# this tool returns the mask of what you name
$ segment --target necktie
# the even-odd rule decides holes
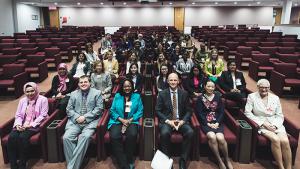
[[[174,120],[177,119],[177,103],[176,96],[176,92],[172,92],[173,95],[172,100],[172,104],[173,108],[172,106],[173,110],[173,118]]]
[[[86,104],[87,96],[85,95],[82,96],[82,101],[81,114],[83,115],[87,113],[87,108]]]

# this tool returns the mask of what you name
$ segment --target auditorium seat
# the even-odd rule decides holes
[[[5,64],[7,65],[3,65],[3,70],[0,76],[0,84],[1,92],[3,96],[8,94],[9,92],[13,91],[14,95],[16,98],[20,97],[23,93],[23,86],[28,80],[28,75],[25,71],[25,65],[23,64]]]
[[[270,83],[272,84],[271,87],[271,89],[274,93],[280,97],[281,97],[285,94],[285,87],[289,87],[290,89],[289,94],[296,95],[294,94],[299,95],[300,83],[300,74],[298,73],[297,72],[297,65],[293,63],[275,63],[274,65],[274,69],[271,73]]]
[[[29,79],[34,81],[41,82],[47,78],[48,77],[48,73],[47,62],[45,59],[45,55],[29,54],[31,55],[27,55],[26,58],[27,59],[25,71],[29,74]]]
[[[224,112],[224,117],[223,121],[224,125],[224,135],[225,139],[227,142],[228,146],[229,154],[235,162],[236,161],[237,161],[239,151],[240,129],[239,123],[236,121],[227,109],[225,109]],[[204,151],[211,151],[209,148],[208,143],[208,139],[205,133],[202,131],[201,126],[195,114],[192,118],[196,122],[196,126],[199,126],[196,134],[196,131],[195,133],[198,140],[197,141],[199,145],[195,149],[200,152],[195,154],[199,157],[195,158],[197,159],[200,157],[198,155],[203,156],[208,154],[209,153]]]
[[[109,115],[109,111],[107,110],[103,110],[103,113],[97,125],[95,133],[92,136],[92,138],[88,149],[87,154],[92,154],[92,155],[96,154],[97,161],[100,161],[102,156],[101,156],[103,137],[101,134],[101,128],[100,126],[105,118],[105,117]],[[65,158],[63,148],[63,136],[65,132],[65,127],[68,120],[68,118],[66,115],[58,125],[57,128],[57,137],[59,138],[58,143],[59,160],[62,162],[63,162]]]
[[[256,157],[265,158],[269,159],[272,158],[272,154],[270,144],[271,142],[265,137],[259,134],[258,133],[259,126],[253,121],[247,118],[244,114],[244,112],[240,112],[240,114],[243,118],[245,120],[251,125],[252,129],[252,144],[251,157],[251,161],[255,161]],[[298,144],[298,143],[300,128],[289,120],[290,119],[284,118],[284,122],[283,124],[285,127],[286,131],[287,131],[291,149],[292,153],[292,162],[294,165],[295,161],[296,155]]]
[[[46,162],[47,160],[47,138],[46,131],[47,127],[55,118],[58,113],[58,109],[54,110],[51,108],[53,107],[50,102],[49,105],[49,109],[48,113],[49,117],[40,124],[40,131],[32,136],[30,139],[30,145],[31,143],[30,150],[30,158],[38,158],[42,157],[43,161]],[[0,133],[2,150],[4,163],[6,164],[9,163],[7,148],[8,139],[14,123],[15,118],[14,117],[10,119],[5,123],[0,126]]]
[[[60,49],[58,48],[45,48],[45,59],[47,62],[47,67],[52,69],[56,70],[56,69],[60,63],[62,63],[61,57],[60,54]]]
[[[254,80],[256,81],[260,79],[260,78],[264,78],[269,79],[270,77],[271,72],[273,69],[273,64],[274,63],[270,62],[270,55],[268,54],[252,54],[252,59],[249,63],[249,71],[248,75]]]
[[[238,48],[237,46],[237,51],[235,57],[235,58],[237,69],[242,70],[247,70],[249,66],[249,62],[251,61],[252,49],[252,47],[239,46]]]

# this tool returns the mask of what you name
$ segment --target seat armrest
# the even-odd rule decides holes
[[[2,138],[8,134],[9,134],[12,129],[15,119],[14,117],[10,119],[6,122],[0,126],[0,137]]]
[[[287,133],[294,137],[298,140],[299,136],[299,134],[300,128],[298,127],[288,119],[286,118],[284,118],[284,125],[286,129]]]
[[[224,112],[225,113],[224,116],[224,122],[230,130],[234,132],[237,135],[235,136],[239,136],[240,129],[239,124],[233,117],[226,108]]]

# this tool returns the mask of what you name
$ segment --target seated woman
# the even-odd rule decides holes
[[[46,97],[39,95],[39,91],[36,84],[32,82],[29,82],[24,85],[24,92],[26,97],[22,98],[19,102],[17,110],[15,116],[15,120],[12,131],[9,135],[8,142],[8,156],[10,163],[11,169],[25,169],[27,161],[29,150],[30,143],[29,141],[31,136],[35,134],[40,130],[39,127],[42,121],[48,117],[48,101]],[[19,157],[19,162],[17,161]]]
[[[226,92],[225,97],[227,99],[233,100],[237,102],[240,107],[244,107],[245,103],[246,93],[246,83],[242,72],[238,71],[237,72],[236,63],[234,60],[229,60],[227,63],[227,71],[223,71],[220,77],[219,78],[218,83],[222,89]]]
[[[186,84],[185,87],[189,94],[191,98],[198,98],[196,97],[200,96],[204,89],[204,82],[208,80],[207,79],[203,72],[201,68],[197,66],[193,66],[188,78],[183,84]]]
[[[200,49],[196,52],[195,56],[194,61],[196,65],[201,67],[201,68],[205,67],[203,66],[204,64],[206,59],[208,59],[209,53],[209,52],[204,43],[201,43],[200,45]]]
[[[210,148],[217,159],[218,165],[220,169],[227,169],[225,168],[233,169],[232,165],[229,158],[228,153],[227,143],[224,137],[224,127],[223,123],[224,109],[221,99],[221,95],[219,93],[215,93],[215,85],[213,81],[209,80],[204,83],[204,93],[198,97],[196,104],[196,113],[201,124],[201,128],[206,134],[208,139],[208,143]],[[224,157],[225,163],[222,160],[219,151],[221,151]]]
[[[127,78],[132,80],[133,82],[133,86],[134,92],[136,92],[141,93],[143,84],[143,77],[142,75],[138,73],[138,64],[136,63],[134,63],[130,65],[129,69],[129,73],[127,74],[126,75]]]
[[[175,63],[182,57],[181,52],[181,50],[180,45],[176,45],[175,49],[172,51],[171,58],[168,59],[172,62],[172,64],[173,66],[177,64]]]
[[[187,51],[185,51],[181,58],[176,62],[176,72],[182,76],[184,76],[188,75],[191,71],[191,69],[194,65],[194,64],[191,58],[189,58],[189,54],[191,54]]]
[[[168,78],[169,73],[168,66],[169,65],[163,64],[162,64],[160,68],[160,72],[159,76],[156,77],[156,81],[157,91],[159,92],[169,87],[167,80]]]
[[[71,70],[70,69],[70,74],[75,78],[77,79],[82,76],[85,75],[89,75],[90,71],[90,64],[87,60],[85,55],[83,53],[79,53],[76,58],[76,63],[74,63]]]
[[[159,75],[160,73],[160,69],[162,64],[167,65],[169,69],[169,63],[167,59],[165,57],[163,53],[161,53],[158,55],[158,59],[155,61],[154,62],[156,66],[154,67],[154,71],[156,75]]]
[[[84,53],[86,57],[88,62],[89,62],[91,65],[94,61],[99,60],[99,58],[96,52],[92,50],[94,49],[93,48],[92,45],[88,45],[87,47],[87,51],[82,52]]]
[[[116,159],[118,164],[121,169],[130,169],[134,168],[134,154],[136,147],[136,141],[138,132],[138,128],[139,120],[143,115],[143,104],[141,99],[140,94],[133,92],[133,82],[129,79],[125,79],[121,84],[119,92],[115,95],[110,111],[110,118],[108,124],[108,128],[110,133],[112,149],[112,154]],[[126,136],[125,144],[123,144],[122,135]]]
[[[68,68],[66,64],[65,63],[61,63],[58,67],[58,74],[53,77],[52,84],[49,96],[54,98],[58,100],[59,102],[59,109],[63,112],[67,111],[66,110],[66,107],[68,103],[69,98],[68,94],[72,92],[74,90],[75,84],[74,80],[72,76],[73,75],[68,74]]]
[[[117,60],[113,58],[113,52],[110,50],[109,50],[105,53],[105,57],[108,59],[103,60],[104,65],[104,69],[106,73],[110,74],[113,82],[114,82],[115,79],[119,77],[118,73],[119,69],[119,65]]]
[[[271,142],[271,149],[274,157],[278,165],[279,169],[292,169],[292,158],[291,151],[287,134],[284,126],[283,125],[284,119],[284,115],[283,115],[279,97],[269,92],[270,84],[268,80],[264,79],[260,79],[257,83],[258,91],[248,95],[247,102],[245,108],[245,115],[250,119],[260,126],[258,133],[268,138]]]
[[[213,49],[211,52],[210,57],[205,61],[204,66],[204,70],[209,79],[210,79],[214,82],[216,82],[219,76],[220,77],[222,73],[222,72],[224,69],[224,63],[222,59],[218,57],[218,53],[217,49]]]
[[[112,85],[112,83],[110,75],[106,73],[105,72],[104,66],[102,61],[98,61],[94,62],[94,72],[91,76],[91,87],[97,88],[96,89],[101,91],[102,97],[103,100],[108,101],[111,95]]]
[[[137,63],[139,70],[138,68],[138,73],[142,73],[140,71],[141,66],[141,62],[137,60],[137,57],[135,53],[132,53],[129,58],[126,64],[126,74],[130,73],[129,72],[129,68],[131,64],[136,63]]]

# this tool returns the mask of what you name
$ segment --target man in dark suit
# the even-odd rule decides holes
[[[225,97],[227,99],[236,101],[239,105],[240,107],[244,107],[246,98],[246,83],[242,72],[238,71],[237,72],[236,62],[233,60],[229,60],[227,63],[227,71],[223,71],[220,77],[219,78],[218,82],[221,88],[226,92]]]
[[[184,138],[182,145],[182,151],[180,157],[179,165],[180,169],[186,169],[186,163],[189,154],[193,136],[194,134],[193,130],[190,125],[190,120],[192,113],[191,107],[189,103],[188,93],[185,91],[178,88],[179,80],[177,73],[171,73],[168,77],[169,88],[164,90],[159,93],[157,102],[156,107],[156,113],[159,119],[160,137],[161,148],[162,152],[170,157],[170,148],[171,144],[170,139],[171,135],[174,130],[182,134]]]

